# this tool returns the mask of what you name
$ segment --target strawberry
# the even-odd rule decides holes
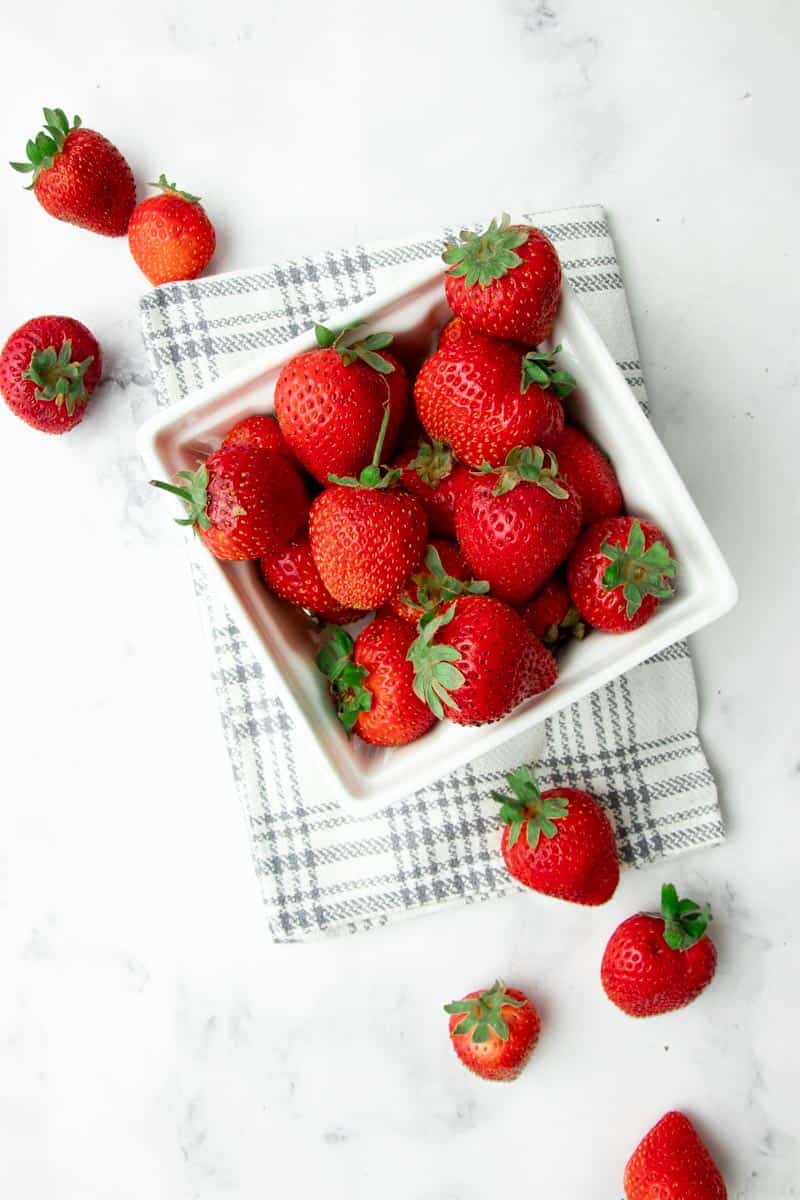
[[[488,582],[471,580],[469,569],[457,545],[440,539],[433,539],[427,548],[424,566],[407,580],[400,592],[389,601],[388,609],[401,619],[415,626],[427,609],[434,608],[461,594],[483,594],[489,590]]]
[[[538,444],[549,447],[556,443],[563,429],[564,413],[559,397],[568,395],[575,383],[571,376],[557,368],[552,360],[559,348],[548,354],[536,351],[524,355],[516,346],[476,334],[447,340],[424,362],[414,385],[415,402],[422,423],[430,439],[448,444],[461,462],[471,467],[479,467],[485,462],[498,467],[515,446]]]
[[[26,423],[43,432],[58,434],[68,431],[82,420],[87,402],[101,377],[102,355],[98,343],[87,327],[71,317],[42,316],[31,319],[10,335],[0,354],[0,390],[10,409]]]
[[[291,454],[275,417],[271,415],[252,415],[237,422],[228,432],[223,439],[222,446],[237,445],[247,445],[291,457]]]
[[[297,472],[284,457],[249,446],[235,445],[221,448],[211,454],[194,472],[186,470],[177,473],[184,482],[178,485],[152,480],[152,484],[179,497],[185,504],[187,517],[176,520],[178,524],[193,527],[214,555],[219,559],[240,561],[274,556],[305,522],[308,506],[303,484]]]
[[[672,1111],[666,1114],[643,1138],[626,1165],[624,1176],[625,1200],[727,1200],[728,1193],[719,1169],[689,1119],[682,1112]]]
[[[526,225],[511,225],[508,214],[504,214],[499,224],[495,219],[481,235],[462,230],[459,241],[448,245],[443,257],[449,268],[445,276],[445,291],[450,308],[477,332],[534,347],[551,335],[560,300],[562,276],[558,255],[552,243],[540,229]]]
[[[585,635],[586,628],[577,611],[570,601],[569,594],[560,574],[553,574],[533,596],[520,607],[519,612],[532,632],[548,647],[554,647],[571,637],[581,640]]]
[[[384,350],[392,342],[392,334],[378,333],[353,341],[353,331],[359,327],[355,324],[336,332],[318,324],[315,328],[317,348],[295,356],[282,368],[275,387],[275,411],[283,434],[292,451],[307,470],[321,483],[326,484],[330,474],[356,476],[369,462],[382,422],[388,396],[390,416],[384,442],[384,452],[388,458],[394,447],[407,401],[407,378],[401,364]]]
[[[260,570],[265,583],[273,593],[288,602],[303,609],[311,617],[319,621],[340,625],[349,624],[363,615],[361,611],[341,605],[328,592],[320,577],[314,561],[307,532],[301,531],[271,557],[260,559]]]
[[[625,920],[613,933],[606,947],[601,966],[601,979],[608,998],[630,1016],[644,1017],[668,1012],[689,1005],[708,985],[714,976],[716,964],[716,949],[706,931],[712,916],[709,905],[700,906],[693,900],[680,900],[673,884],[662,887],[661,914],[640,913]]]
[[[17,171],[34,175],[31,187],[41,206],[55,218],[106,236],[124,236],[135,204],[135,181],[129,165],[114,145],[99,133],[81,127],[81,119],[76,115],[71,126],[63,110],[44,108],[45,129],[26,144],[27,162],[12,162],[11,166]]]
[[[488,580],[492,593],[512,604],[519,604],[541,586],[566,557],[574,544],[581,526],[581,509],[579,495],[559,477],[556,457],[537,446],[512,448],[502,468],[493,468],[485,463],[458,498],[455,511],[456,534],[465,559],[477,577]]]
[[[502,805],[499,816],[506,824],[502,837],[502,853],[510,874],[525,886],[544,894],[575,903],[592,906],[603,904],[613,895],[619,881],[619,865],[614,834],[605,812],[588,792],[568,787],[558,787],[541,793],[530,769],[523,766],[506,776],[514,796],[494,791],[491,796]]]
[[[499,1081],[511,1081],[520,1074],[539,1038],[540,1020],[537,1010],[522,991],[508,987],[499,979],[488,990],[470,992],[464,999],[444,1005],[444,1011],[450,1015],[449,1030],[452,1045],[461,1062],[473,1073],[485,1079]]]
[[[623,507],[623,496],[613,467],[604,452],[582,432],[573,426],[565,425],[556,447],[561,478],[567,481],[578,493],[581,499],[584,524],[588,525],[620,513]]]
[[[582,534],[570,557],[567,568],[567,582],[571,598],[583,619],[591,626],[610,632],[625,632],[640,627],[652,617],[661,601],[673,595],[673,581],[677,568],[670,544],[659,528],[649,522],[631,517],[619,516],[593,524]]]
[[[469,481],[469,473],[466,468],[455,462],[451,451],[441,443],[420,441],[416,449],[403,452],[396,460],[395,466],[401,470],[402,485],[422,501],[428,515],[429,527],[432,534],[449,538],[455,538],[454,512],[456,499]]]
[[[390,614],[378,615],[353,641],[345,631],[337,630],[316,657],[316,664],[329,680],[339,717],[348,733],[355,731],[366,742],[379,746],[400,746],[416,740],[432,727],[436,719],[426,704],[413,691],[413,669],[406,655],[415,635],[412,627]]]
[[[414,689],[440,719],[446,715],[453,722],[464,725],[479,725],[500,719],[525,700],[547,689],[556,681],[557,669],[555,659],[532,634],[518,613],[503,602],[490,596],[464,595],[439,610],[429,610],[419,623],[420,633],[408,652],[415,669]]]
[[[453,316],[445,325],[439,333],[437,346],[441,347],[461,340],[465,341],[474,337],[479,337],[475,330],[466,324],[461,317]]]
[[[215,230],[198,197],[180,190],[161,173],[158,182],[148,185],[160,189],[160,194],[146,199],[134,209],[128,228],[129,248],[135,261],[152,285],[195,279],[204,269],[212,257],[216,246]]]

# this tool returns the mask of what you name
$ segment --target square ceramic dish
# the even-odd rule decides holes
[[[323,781],[340,802],[363,811],[409,794],[526,730],[676,641],[702,628],[732,607],[738,594],[732,575],[677,472],[618,367],[571,291],[566,286],[553,339],[562,345],[561,363],[578,379],[578,390],[565,402],[569,419],[584,428],[611,455],[630,511],[660,525],[673,543],[679,563],[678,592],[644,627],[620,637],[595,631],[585,641],[572,643],[559,654],[560,677],[549,691],[528,701],[498,723],[468,729],[443,721],[417,742],[398,749],[376,749],[346,735],[333,710],[324,681],[312,659],[323,637],[301,615],[266,591],[254,563],[222,563],[207,553],[207,570],[271,680],[316,758]],[[272,411],[274,386],[284,361],[316,344],[311,330],[236,373],[154,415],[137,435],[140,451],[153,475],[167,479],[206,456],[236,421],[254,413]],[[445,301],[441,259],[432,258],[420,264],[401,293],[382,294],[335,317],[337,327],[358,317],[370,331],[387,330],[395,333],[394,349],[404,360],[422,360],[449,314]]]

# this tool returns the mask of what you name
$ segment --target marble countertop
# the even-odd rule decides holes
[[[217,271],[264,263],[293,253],[441,226],[468,214],[599,201],[607,205],[637,327],[655,423],[737,575],[742,600],[733,614],[694,639],[705,745],[719,778],[729,838],[724,847],[671,863],[674,882],[713,901],[720,967],[712,988],[686,1012],[635,1024],[606,1004],[595,977],[608,929],[631,910],[652,905],[663,872],[630,873],[609,907],[596,914],[519,898],[429,918],[332,944],[276,947],[269,942],[224,750],[181,544],[144,480],[133,442],[150,386],[135,315],[143,285],[122,239],[112,243],[49,220],[8,170],[0,195],[5,272],[2,332],[40,311],[70,312],[94,328],[107,352],[107,379],[84,425],[64,439],[43,439],[0,410],[5,505],[0,863],[0,1038],[0,1161],[6,1190],[23,1200],[201,1200],[297,1197],[474,1200],[514,1188],[563,1200],[620,1196],[622,1165],[641,1134],[670,1106],[697,1117],[737,1199],[778,1200],[798,1195],[796,994],[798,989],[796,870],[800,781],[796,444],[800,441],[797,45],[800,15],[788,2],[681,0],[653,7],[612,0],[521,0],[386,4],[235,0],[226,7],[147,0],[136,7],[85,0],[62,29],[54,3],[6,16],[0,124],[5,157],[18,157],[44,102],[75,110],[124,149],[141,181],[164,172],[203,197],[220,230]],[[531,990],[543,1012],[543,1038],[528,1071],[510,1088],[492,1088],[463,1072],[448,1048],[440,1005],[497,972]]]

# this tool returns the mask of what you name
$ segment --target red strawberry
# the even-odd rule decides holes
[[[443,257],[450,266],[445,276],[445,292],[451,309],[477,331],[490,336],[518,342],[526,346],[535,346],[551,335],[561,296],[561,267],[555,247],[541,230],[527,225],[511,225],[509,216],[504,214],[500,223],[494,220],[481,235],[462,230],[459,242],[449,244]]]
[[[356,476],[369,462],[378,436],[388,396],[390,416],[382,453],[388,458],[394,446],[407,401],[407,378],[401,364],[384,349],[393,340],[389,333],[375,333],[353,343],[351,335],[355,325],[336,333],[318,324],[315,329],[318,348],[295,356],[281,370],[275,389],[275,411],[283,434],[292,451],[307,470],[321,483],[326,484],[330,475]]]
[[[412,627],[390,614],[378,615],[358,636],[355,643],[344,630],[337,630],[316,657],[317,666],[328,678],[340,719],[348,732],[354,731],[366,742],[380,746],[400,746],[416,740],[432,727],[436,719],[426,704],[415,695],[413,688],[413,669],[406,655],[415,635]]]
[[[511,1081],[520,1074],[539,1038],[540,1018],[533,1004],[520,990],[507,987],[498,979],[490,990],[470,992],[464,999],[444,1005],[444,1011],[450,1015],[449,1030],[452,1045],[461,1062],[473,1073],[488,1080]]]
[[[601,979],[608,998],[628,1015],[642,1017],[668,1012],[690,1004],[708,985],[714,976],[716,965],[716,949],[706,931],[712,915],[708,904],[701,906],[691,900],[680,900],[673,885],[667,883],[662,889],[661,914],[640,913],[625,920],[613,933],[606,948],[601,965]]]
[[[620,513],[623,507],[623,496],[613,467],[603,451],[583,433],[573,426],[565,425],[556,447],[560,476],[577,491],[581,499],[584,524],[588,525]]]
[[[545,452],[538,447],[514,447],[501,468],[483,467],[480,475],[471,476],[469,485],[459,496],[456,506],[456,534],[465,559],[477,577],[488,581],[493,594],[512,604],[519,604],[540,587],[567,556],[575,542],[581,526],[580,500],[576,492],[558,476],[558,464],[550,451],[545,466]]]
[[[455,316],[450,319],[440,331],[438,339],[438,347],[453,344],[460,340],[464,340],[479,336],[474,329],[467,325],[461,317]]]
[[[727,1200],[728,1193],[719,1169],[688,1118],[680,1112],[672,1111],[664,1116],[641,1141],[626,1165],[624,1176],[625,1200]]]
[[[71,126],[63,110],[44,108],[45,129],[26,145],[27,163],[10,163],[15,170],[33,174],[32,189],[41,206],[55,218],[106,236],[124,236],[135,204],[135,182],[129,165],[113,144],[100,134],[81,127],[80,117],[76,116]]]
[[[301,531],[295,535],[289,543],[270,558],[262,558],[260,564],[261,575],[271,591],[282,599],[305,610],[309,615],[320,621],[341,625],[348,624],[363,615],[361,611],[341,605],[328,592],[320,577],[314,561],[307,532]]]
[[[154,480],[152,484],[181,498],[187,508],[187,516],[176,522],[182,525],[192,525],[216,558],[227,560],[247,560],[270,557],[280,550],[304,523],[308,512],[307,498],[300,476],[285,458],[253,447],[240,445],[223,447],[213,453],[194,471],[180,471],[177,476],[185,482],[178,486]]]
[[[585,636],[586,628],[575,608],[571,603],[566,586],[559,574],[555,574],[518,610],[533,633],[549,647],[554,647],[571,637],[581,640]]]
[[[587,624],[609,632],[625,632],[640,627],[651,618],[661,601],[673,595],[673,582],[677,567],[670,544],[659,528],[649,522],[632,517],[620,516],[592,524],[581,536],[570,557],[567,569],[567,582],[572,601]]]
[[[501,464],[514,446],[538,444],[549,447],[556,443],[563,429],[563,409],[558,397],[567,395],[575,383],[568,374],[555,368],[551,355],[534,351],[524,356],[518,347],[475,334],[467,338],[449,339],[426,360],[417,377],[414,388],[416,407],[429,438],[450,445],[456,457],[468,466],[477,467],[488,461],[493,467]]]
[[[253,415],[237,422],[228,432],[223,439],[222,446],[237,445],[247,445],[292,457],[275,417],[271,415]]]
[[[11,334],[0,354],[0,390],[10,409],[26,423],[43,432],[59,434],[68,431],[82,420],[86,404],[102,374],[102,354],[96,339],[82,323],[69,317],[42,316],[31,319]]]
[[[479,725],[500,719],[525,700],[551,687],[557,677],[557,665],[551,653],[535,638],[519,615],[505,603],[490,596],[467,595],[457,599],[438,612],[432,610],[420,621],[420,633],[408,654],[415,668],[415,690],[429,705],[437,717],[447,716],[453,722],[464,725]]]
[[[427,608],[435,608],[447,601],[463,594],[483,594],[489,590],[489,585],[484,581],[471,580],[469,569],[457,545],[440,539],[433,539],[427,548],[424,566],[406,581],[398,594],[389,601],[388,609],[401,619],[415,626]]]
[[[593,906],[603,904],[613,895],[619,881],[619,866],[614,835],[605,812],[588,792],[568,787],[558,787],[541,793],[530,769],[523,766],[506,776],[514,796],[493,792],[493,798],[501,804],[499,816],[506,824],[502,837],[502,853],[510,874],[527,887],[544,894],[575,903]]]
[[[435,535],[451,538],[455,537],[454,511],[457,497],[469,482],[469,473],[466,468],[455,462],[451,451],[441,443],[435,442],[431,445],[421,440],[415,450],[407,450],[397,458],[395,466],[401,470],[403,486],[422,501],[428,515],[430,532]]]
[[[149,281],[155,285],[196,278],[204,269],[213,255],[216,244],[215,230],[198,197],[180,190],[162,174],[158,182],[148,185],[160,189],[160,194],[146,199],[135,208],[128,227],[129,248],[135,261]]]

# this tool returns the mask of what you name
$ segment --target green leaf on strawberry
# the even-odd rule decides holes
[[[36,385],[36,400],[52,401],[59,407],[63,404],[72,416],[77,406],[86,403],[88,396],[83,379],[94,358],[90,356],[79,362],[72,361],[72,340],[65,340],[58,352],[53,345],[32,354],[29,366],[21,375]]]
[[[491,793],[494,800],[501,804],[499,818],[509,826],[508,844],[511,849],[516,843],[525,826],[527,844],[532,851],[536,850],[541,836],[552,838],[559,832],[555,822],[566,817],[569,811],[569,802],[566,797],[552,796],[543,799],[535,778],[529,767],[523,766],[505,776],[513,792],[512,796],[496,791]]]
[[[528,240],[528,230],[510,226],[510,214],[503,214],[501,221],[494,219],[482,234],[461,229],[459,242],[449,243],[442,257],[449,267],[448,275],[463,277],[468,288],[477,284],[484,288],[521,264],[522,260],[514,251]]]
[[[454,664],[462,657],[456,648],[447,644],[433,643],[432,639],[437,632],[452,620],[455,613],[455,605],[451,604],[446,610],[428,609],[418,623],[418,636],[408,649],[407,658],[414,667],[415,673],[413,687],[415,694],[426,703],[438,719],[444,719],[444,704],[459,712],[459,706],[450,693],[465,684],[465,677]]]
[[[528,447],[516,446],[508,453],[505,463],[499,467],[493,467],[486,461],[477,469],[479,474],[497,474],[498,480],[492,492],[497,496],[506,494],[523,482],[533,483],[541,487],[556,499],[564,500],[569,498],[569,491],[558,481],[558,463],[555,455],[551,450],[546,452],[539,446]]]
[[[81,118],[76,115],[71,125],[63,110],[44,107],[43,111],[45,119],[45,131],[40,131],[33,140],[28,141],[26,147],[27,162],[10,162],[12,168],[21,173],[33,173],[33,180],[28,190],[32,188],[40,172],[50,168],[63,147],[64,142],[68,134],[81,126]]]
[[[343,630],[337,629],[315,657],[315,663],[320,671],[327,677],[331,694],[336,704],[338,716],[349,736],[352,732],[360,713],[372,709],[372,692],[362,684],[368,669],[354,663],[352,657],[354,645],[353,639]]]
[[[603,543],[601,553],[610,560],[602,576],[602,586],[607,592],[622,587],[628,619],[632,618],[640,607],[645,596],[651,595],[659,599],[669,599],[675,590],[669,581],[676,575],[677,565],[663,541],[657,540],[645,551],[645,536],[639,521],[635,520],[630,529],[627,545]]]
[[[186,470],[177,472],[177,477],[186,480],[185,485],[175,485],[157,480],[150,480],[151,485],[177,496],[183,501],[187,511],[187,517],[175,519],[178,525],[198,527],[208,531],[211,527],[211,522],[207,514],[209,472],[204,462],[193,472]]]
[[[673,950],[684,951],[697,943],[705,934],[712,917],[710,906],[707,902],[702,906],[690,899],[679,899],[676,888],[671,884],[664,884],[662,888],[661,901],[661,915],[664,921],[664,941]]]
[[[503,980],[496,980],[492,988],[486,990],[478,996],[457,1001],[444,1005],[444,1011],[450,1015],[463,1015],[462,1019],[451,1031],[456,1035],[464,1035],[471,1034],[472,1041],[479,1044],[487,1042],[493,1031],[501,1040],[506,1041],[509,1036],[508,1026],[501,1014],[501,1009],[505,1006],[516,1008],[524,1008],[527,1002],[513,997],[506,992]]]
[[[389,346],[393,340],[393,334],[382,332],[368,335],[364,338],[353,341],[350,335],[361,326],[362,321],[353,321],[335,331],[321,324],[315,324],[315,335],[319,348],[335,350],[346,367],[360,360],[381,375],[394,373],[394,364],[377,352]]]
[[[562,346],[558,345],[551,351],[534,350],[529,352],[523,357],[520,390],[524,394],[534,384],[543,390],[550,388],[561,398],[570,395],[577,385],[575,378],[567,371],[556,366],[554,359],[561,352]]]

